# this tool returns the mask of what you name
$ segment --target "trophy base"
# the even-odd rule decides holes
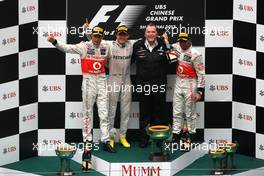
[[[69,171],[70,172],[60,172],[60,170],[57,174],[57,175],[64,176],[69,176],[73,175],[73,172]]]
[[[168,161],[170,160],[170,158],[169,154],[157,153],[151,153],[149,157],[150,160],[155,162],[159,162]]]
[[[229,166],[225,167],[225,170],[232,172],[232,171],[236,171],[236,167],[234,166]]]
[[[224,171],[222,170],[213,170],[212,173],[212,175],[223,175],[224,173]]]

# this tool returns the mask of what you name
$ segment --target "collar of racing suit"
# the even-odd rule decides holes
[[[117,42],[119,41],[115,40],[114,43],[121,48],[122,48],[126,47],[127,43],[126,41],[125,44],[121,44]]]
[[[93,40],[89,41],[89,43],[91,43],[95,48],[99,48],[102,44],[102,40],[99,45],[95,45],[92,41]]]

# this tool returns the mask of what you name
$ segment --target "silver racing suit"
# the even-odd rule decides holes
[[[103,42],[97,47],[91,42],[82,42],[78,44],[74,45],[70,45],[59,42],[55,45],[58,49],[64,52],[68,53],[79,54],[81,58],[81,64],[83,76],[82,89],[83,111],[84,116],[83,121],[83,141],[92,141],[92,133],[91,133],[93,114],[93,106],[96,101],[98,109],[98,114],[100,119],[101,141],[104,142],[109,141],[109,127],[108,108],[108,104],[107,81],[105,71],[105,65],[108,60],[112,57],[111,52],[109,45]]]
[[[180,54],[176,68],[176,80],[174,89],[173,102],[173,133],[179,134],[181,130],[183,119],[183,114],[184,112],[187,120],[188,128],[190,133],[196,133],[196,102],[192,98],[193,94],[198,91],[203,89],[205,85],[204,78],[204,65],[202,59],[202,55],[198,51],[191,47],[186,50],[182,50],[179,44],[177,43],[172,45],[173,49],[179,51]]]
[[[112,51],[112,57],[109,61],[109,73],[108,82],[109,90],[108,88],[109,94],[109,110],[110,128],[110,132],[113,132],[116,113],[117,103],[120,99],[120,110],[121,114],[120,123],[120,128],[119,133],[124,136],[126,135],[128,123],[130,116],[131,108],[132,90],[130,76],[130,68],[133,45],[134,41],[128,40],[125,45],[121,45],[116,41],[109,41],[106,43],[110,44]],[[115,135],[110,133],[112,137]]]

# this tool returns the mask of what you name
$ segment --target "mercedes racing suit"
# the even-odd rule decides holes
[[[100,119],[101,139],[102,143],[103,142],[109,141],[109,129],[108,106],[107,79],[105,73],[105,64],[107,60],[111,58],[111,50],[108,44],[102,43],[97,47],[91,42],[82,42],[78,44],[74,45],[69,45],[59,42],[55,45],[58,49],[64,52],[68,53],[79,54],[81,58],[81,65],[83,76],[82,88],[83,110],[84,117],[83,120],[83,141],[92,141],[92,133],[91,133],[93,114],[93,106],[96,101],[98,109],[98,114]]]
[[[130,67],[134,41],[128,40],[123,46],[116,41],[109,41],[106,43],[110,44],[112,51],[112,57],[109,61],[109,70],[108,85],[111,90],[109,90],[109,111],[110,127],[110,134],[113,138],[114,134],[111,133],[113,132],[116,113],[117,105],[118,100],[120,99],[120,113],[121,111],[120,128],[119,133],[124,136],[126,135],[128,123],[130,116],[131,108],[132,90],[130,76]]]
[[[204,89],[204,65],[202,59],[202,55],[196,50],[191,47],[186,50],[182,50],[179,44],[177,43],[172,45],[173,49],[178,50],[180,54],[176,68],[176,80],[174,89],[173,102],[173,133],[179,134],[181,130],[182,126],[183,117],[183,113],[185,113],[188,125],[189,133],[196,133],[196,102],[192,98],[193,94]]]

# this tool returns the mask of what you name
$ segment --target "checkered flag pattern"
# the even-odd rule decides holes
[[[85,39],[85,37],[73,37],[66,34],[65,30],[69,25],[68,16],[77,15],[80,20],[76,22],[81,26],[89,9],[88,5],[80,5],[87,3],[82,1],[79,5],[85,7],[87,13],[77,9],[75,14],[67,13],[71,7],[80,0],[57,1],[45,0],[1,0],[0,5],[0,118],[0,165],[6,164],[39,155],[43,156],[50,155],[55,155],[54,151],[37,152],[32,145],[38,143],[42,145],[55,144],[66,142],[82,142],[82,112],[81,85],[82,79],[79,56],[60,52],[47,42],[47,36],[51,31],[59,41],[70,43],[77,43]],[[201,138],[210,143],[220,139],[237,141],[240,145],[238,152],[254,157],[264,159],[264,33],[264,0],[224,0],[220,1],[214,0],[199,0],[204,6],[204,27],[209,30],[201,38],[194,40],[194,46],[203,54],[206,70],[206,83],[204,100],[198,103],[197,111],[198,119],[198,128],[197,137]],[[133,141],[138,136],[139,104],[137,94],[133,94],[132,111],[129,123],[128,138]],[[172,103],[173,87],[175,79],[175,68],[171,68],[168,75],[167,98],[167,105],[166,110],[168,117],[172,117]],[[93,124],[94,141],[99,139],[100,134],[98,113],[95,105]],[[114,127],[119,128],[120,114],[118,109]],[[135,81],[135,69],[132,64],[132,82]],[[100,7],[102,2],[95,2]]]

